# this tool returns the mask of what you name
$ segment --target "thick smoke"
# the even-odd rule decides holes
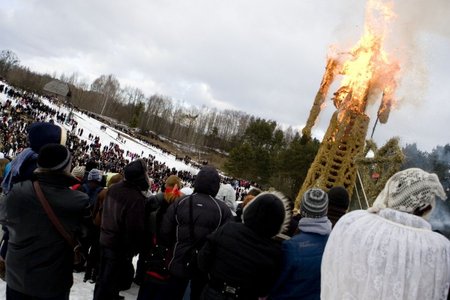
[[[428,72],[425,52],[427,51],[427,47],[433,47],[434,40],[438,37],[446,39],[450,39],[450,26],[448,26],[448,21],[450,17],[450,1],[446,0],[432,0],[428,1],[418,0],[394,0],[394,10],[396,17],[392,25],[389,42],[390,50],[393,50],[396,56],[401,59],[401,65],[402,69],[399,75],[401,88],[397,94],[399,97],[400,102],[417,103],[423,102],[425,93],[428,87]]]

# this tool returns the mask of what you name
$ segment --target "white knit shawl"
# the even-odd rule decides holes
[[[375,213],[359,210],[344,215],[335,226],[328,240],[323,256],[322,262],[321,299],[346,300],[375,300],[379,299],[394,300],[421,300],[446,299],[450,282],[450,242],[443,236],[432,231],[429,223],[422,218],[406,213],[386,208]]]

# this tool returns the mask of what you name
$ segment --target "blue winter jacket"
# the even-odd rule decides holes
[[[282,242],[283,258],[283,270],[277,283],[271,293],[270,299],[277,299],[316,300],[320,300],[321,262],[324,250],[329,234],[325,235],[321,235],[316,233],[305,232],[301,232],[289,240]]]

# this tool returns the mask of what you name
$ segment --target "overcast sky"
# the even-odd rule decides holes
[[[20,57],[21,64],[41,73],[71,74],[76,72],[80,79],[90,83],[102,74],[114,74],[123,86],[139,87],[149,96],[157,92],[192,105],[241,110],[253,115],[274,120],[285,126],[303,128],[322,77],[329,47],[334,44],[344,51],[354,45],[362,33],[364,21],[365,0],[189,0],[116,1],[106,0],[1,0],[0,11],[0,49],[10,49]],[[394,0],[397,17],[392,26],[392,38],[388,41],[393,53],[401,58],[400,89],[398,93],[399,105],[391,114],[388,123],[377,127],[374,138],[380,147],[392,136],[399,136],[402,144],[416,142],[421,149],[429,151],[435,146],[449,143],[450,111],[450,0]],[[322,136],[328,125],[334,107],[328,97],[327,106],[313,132],[318,137]],[[332,87],[331,93],[337,88],[337,84]]]

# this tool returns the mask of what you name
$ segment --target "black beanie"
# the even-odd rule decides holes
[[[329,207],[337,207],[345,209],[345,210],[348,209],[349,203],[349,195],[347,191],[344,187],[340,186],[337,186],[332,188],[328,191]]]
[[[69,151],[65,146],[58,144],[48,144],[43,146],[40,151],[38,157],[37,165],[40,169],[48,171],[60,171],[65,169],[69,164],[71,160],[71,155]]]
[[[275,195],[269,192],[264,192],[257,196],[244,207],[243,216],[243,223],[257,233],[263,236],[272,237],[280,233],[286,217],[286,210],[283,201]]]
[[[140,190],[143,191],[148,190],[149,186],[149,184],[147,178],[147,168],[145,163],[143,159],[139,159],[132,162],[125,166],[124,171],[124,175],[125,181],[129,182],[139,187]]]
[[[30,125],[28,129],[28,138],[31,149],[37,153],[39,153],[40,150],[44,145],[52,143],[58,144],[65,145],[66,141],[66,133],[65,129],[53,124],[44,122],[37,122]]]

